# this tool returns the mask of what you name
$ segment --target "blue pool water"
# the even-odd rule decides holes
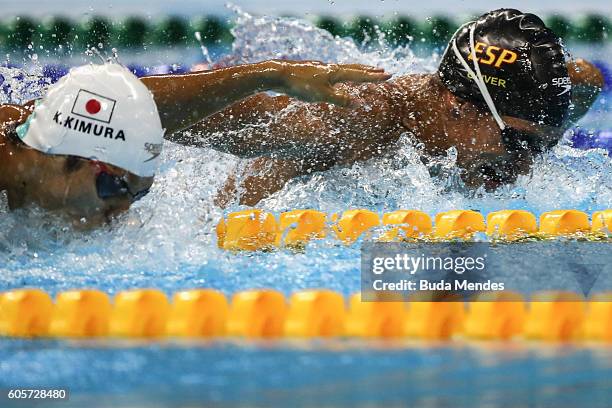
[[[235,405],[247,401],[260,405],[308,405],[330,400],[335,405],[367,405],[375,400],[398,404],[411,401],[434,407],[459,406],[605,406],[611,399],[612,353],[611,349],[507,345],[438,345],[343,342],[307,343],[128,343],[2,340],[0,344],[0,388],[15,386],[69,386],[74,406],[128,404],[135,406]],[[0,200],[0,290],[38,286],[53,295],[65,289],[92,287],[114,294],[123,289],[143,287],[161,288],[169,295],[180,289],[209,286],[229,294],[245,288],[272,287],[288,294],[301,288],[330,288],[346,295],[359,291],[359,244],[346,248],[329,239],[311,244],[303,254],[286,251],[236,255],[217,249],[214,227],[222,212],[212,204],[212,198],[230,170],[239,163],[234,157],[206,149],[190,148],[166,142],[161,170],[150,194],[107,227],[89,233],[75,232],[53,217],[36,209],[9,213],[4,199]],[[293,181],[281,191],[259,205],[275,213],[296,208],[316,208],[330,212],[359,207],[383,212],[403,208],[418,208],[431,214],[455,208],[475,209],[484,213],[505,208],[522,208],[538,213],[559,208],[574,208],[589,212],[612,207],[612,161],[604,150],[577,150],[563,143],[538,161],[531,175],[521,177],[516,184],[491,193],[479,192],[469,197],[453,188],[456,170],[452,150],[442,162],[448,176],[432,180],[407,135],[393,152],[379,159]],[[396,74],[434,70],[439,54],[416,55],[410,48],[361,50],[348,40],[336,40],[307,24],[286,19],[254,18],[240,13],[232,52],[238,61],[247,62],[282,57],[377,64]],[[36,74],[4,70],[5,77],[18,78],[2,102],[27,100],[45,91]],[[603,95],[579,125],[587,129],[612,129],[610,96]],[[573,55],[609,60],[612,50],[608,44],[599,48],[573,49]]]
[[[450,347],[445,345],[333,341],[322,343],[159,343],[142,345],[124,344],[4,341],[0,350],[2,387],[30,384],[46,387],[69,387],[72,392],[69,406],[80,407],[136,406],[140,407],[247,406],[355,406],[359,407],[388,405],[395,406],[457,407],[608,407],[611,395],[610,382],[611,365],[609,349],[536,346],[527,348],[508,344],[468,344]],[[47,406],[66,406],[55,403]]]

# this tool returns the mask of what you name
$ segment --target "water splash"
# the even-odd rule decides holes
[[[232,48],[233,54],[239,62],[245,63],[256,62],[268,59],[318,60],[327,62],[344,63],[358,63],[378,66],[393,74],[402,74],[414,72],[434,72],[440,57],[435,51],[429,58],[417,58],[412,50],[407,46],[393,48],[387,47],[379,41],[378,47],[365,51],[360,48],[352,39],[335,37],[325,30],[320,29],[308,22],[294,18],[265,16],[257,17],[251,15],[234,6],[229,7],[237,14],[235,27],[231,30],[235,39]]]
[[[40,98],[44,93],[50,84],[50,80],[42,75],[42,69],[36,65],[31,71],[27,71],[15,68],[0,66],[0,104],[22,104],[30,100]]]
[[[203,40],[199,31],[195,31],[194,35],[200,46],[200,49],[203,56],[207,64],[212,65],[213,63],[209,52],[207,47],[204,44]]]
[[[180,146],[167,142],[162,155],[162,166],[150,194],[109,226],[88,233],[76,232],[45,212],[34,209],[8,213],[5,198],[0,200],[0,289],[27,286],[41,286],[52,292],[77,287],[96,287],[110,292],[133,287],[157,287],[171,292],[181,288],[204,286],[219,288],[229,293],[244,288],[270,286],[288,292],[299,288],[324,286],[347,294],[359,288],[359,246],[345,248],[330,240],[312,243],[303,254],[285,251],[263,254],[230,254],[217,249],[214,228],[222,212],[213,205],[213,196],[233,167],[239,162],[236,158],[210,150]],[[524,208],[537,213],[563,207],[591,211],[612,206],[612,161],[602,150],[581,151],[560,145],[538,161],[532,175],[520,177],[517,183],[492,193],[477,192],[470,197],[448,186],[453,183],[454,154],[451,150],[439,163],[450,175],[437,179],[431,178],[426,167],[419,159],[419,149],[406,134],[389,155],[347,168],[340,168],[292,181],[283,190],[262,202],[261,206],[273,211],[312,207],[332,212],[352,207],[363,207],[381,211],[415,207],[430,213],[456,208],[468,208],[487,212],[504,208]],[[314,59],[335,62],[358,62],[381,66],[398,75],[411,72],[434,71],[439,56],[434,53],[424,59],[417,58],[409,48],[363,50],[348,39],[335,38],[304,21],[286,18],[254,17],[238,10],[232,59],[239,62],[251,62],[274,58]],[[0,68],[0,102],[21,103],[44,94],[47,85],[41,75],[8,68]],[[582,125],[612,126],[609,115],[601,115],[602,110],[610,110],[607,100],[583,121]]]

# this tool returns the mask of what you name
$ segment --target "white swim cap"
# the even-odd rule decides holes
[[[64,155],[72,155],[111,164],[143,177],[153,176],[156,171],[162,147],[164,130],[152,94],[140,80],[124,67],[115,63],[107,63],[103,65],[87,65],[72,69],[69,73],[49,88],[47,93],[36,105],[34,111],[25,123],[17,128],[17,133],[26,145],[47,154]]]

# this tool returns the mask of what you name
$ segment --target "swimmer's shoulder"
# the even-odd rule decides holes
[[[423,73],[416,73],[414,74],[407,74],[398,76],[394,76],[391,80],[386,82],[394,85],[398,88],[409,91],[418,88],[420,89],[429,82],[431,81],[435,74]]]
[[[32,112],[34,108],[34,101],[30,101],[23,105],[10,104],[6,104],[0,105],[0,129],[3,131],[9,128],[13,128],[18,125],[24,122]]]
[[[393,77],[392,79],[379,85],[385,90],[387,96],[393,104],[404,109],[406,105],[411,105],[411,101],[418,95],[429,92],[427,91],[435,74],[422,74],[407,74]]]
[[[604,87],[604,77],[602,73],[595,65],[584,59],[577,59],[568,63],[568,72],[573,86],[586,86],[601,89]]]
[[[577,59],[568,63],[568,72],[572,86],[572,100],[573,108],[570,112],[569,124],[574,123],[584,116],[590,109],[601,92],[604,86],[604,77],[601,71],[593,64],[583,59]]]
[[[394,76],[391,80],[379,83],[371,83],[359,84],[357,87],[359,97],[365,101],[371,102],[375,101],[379,106],[384,107],[385,112],[392,113],[401,114],[406,101],[411,99],[415,88],[423,87],[419,85],[423,82],[422,75],[414,75],[402,75]],[[340,84],[336,86],[341,89],[346,89],[347,93],[353,94],[354,85],[348,84]]]
[[[423,99],[423,95],[437,95],[440,86],[437,82],[437,74],[432,74],[420,73],[418,74],[408,74],[395,77],[386,83],[393,85],[393,89],[389,89],[388,97],[391,98],[395,106],[399,109],[401,117],[409,116],[412,117],[419,104],[418,101]]]
[[[34,101],[30,101],[23,105],[11,104],[6,104],[0,105],[0,124],[4,125],[9,124],[16,123],[20,123],[26,120],[27,118],[32,112],[34,108]]]

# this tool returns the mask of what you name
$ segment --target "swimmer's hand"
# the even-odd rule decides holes
[[[316,61],[293,61],[276,60],[267,62],[277,77],[278,82],[271,89],[307,102],[325,102],[344,107],[348,107],[358,105],[353,97],[345,91],[334,87],[338,83],[348,82],[357,83],[374,83],[386,81],[392,75],[385,73],[383,69],[359,64],[327,64]]]

